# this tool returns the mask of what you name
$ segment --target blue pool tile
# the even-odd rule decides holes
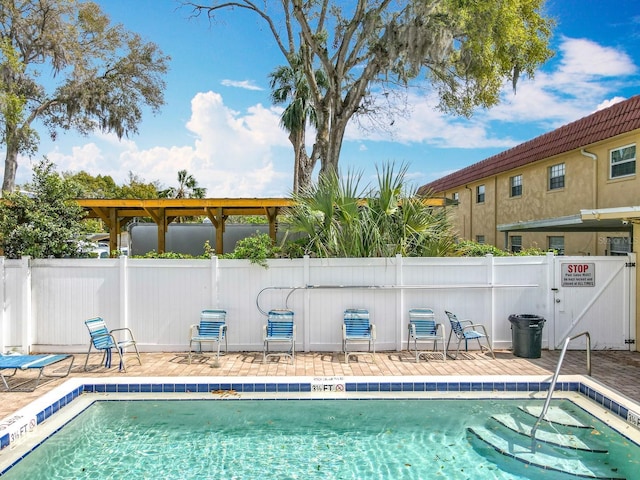
[[[517,383],[513,382],[506,382],[505,385],[505,391],[509,392],[513,392],[517,391]]]
[[[259,384],[254,384],[254,391],[257,392],[265,392],[266,390],[266,384],[258,383]]]
[[[116,391],[120,393],[125,393],[129,392],[129,384],[117,384],[117,388]]]
[[[470,386],[470,391],[483,391],[483,383],[481,382],[472,382]]]
[[[525,392],[530,390],[528,390],[529,386],[528,383],[524,382],[518,382],[516,385],[516,391],[521,392]]]
[[[175,384],[163,384],[162,387],[162,391],[166,393],[174,393],[175,391]]]
[[[483,382],[482,385],[482,391],[487,392],[489,392],[494,391],[495,387],[495,384],[491,382]]]
[[[0,436],[0,449],[3,449],[9,446],[9,434],[5,434],[5,435]]]
[[[471,391],[471,383],[469,382],[460,382],[459,385],[459,390],[457,391],[466,392]]]
[[[300,391],[303,392],[311,392],[311,384],[309,383],[302,383],[304,384],[300,384]]]
[[[496,392],[497,391],[503,392],[507,390],[507,387],[506,382],[494,382],[493,384],[493,388]]]
[[[248,393],[251,393],[256,391],[255,386],[256,385],[252,383],[250,384],[243,384],[240,391]]]
[[[374,383],[368,382],[367,385],[367,391],[370,392],[375,392],[380,391],[380,384],[378,383]]]
[[[191,392],[192,393],[197,391],[197,387],[196,384],[192,383],[188,384],[186,384],[186,388],[187,392]]]
[[[174,387],[174,391],[177,393],[182,393],[186,392],[187,389],[185,384],[175,384]]]
[[[289,384],[288,385],[288,391],[291,392],[300,392],[301,385],[298,383],[291,383]]]
[[[265,391],[269,393],[272,393],[277,392],[277,384],[271,383],[267,383],[265,386]]]
[[[358,389],[361,385],[362,384],[350,383],[346,383],[345,386],[345,391],[350,392],[354,392],[359,391]],[[361,386],[363,387],[363,389],[367,387]]]
[[[210,390],[209,385],[210,384],[197,384],[196,387],[196,391],[199,393],[206,393],[210,391],[214,391],[217,389],[211,388]]]
[[[436,391],[440,391],[444,392],[449,391],[449,385],[446,383],[441,382],[437,382],[436,385]]]
[[[391,383],[385,382],[379,384],[379,391],[383,392],[387,392],[391,391]]]
[[[619,409],[619,414],[622,418],[626,420],[628,416],[628,409],[622,406],[620,406]]]

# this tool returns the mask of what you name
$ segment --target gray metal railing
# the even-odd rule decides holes
[[[589,332],[586,331],[566,339],[558,361],[558,363],[550,385],[546,400],[541,413],[534,425],[531,431],[531,448],[532,452],[535,452],[535,435],[539,425],[545,416],[549,407],[550,402],[553,395],[564,357],[569,344],[571,341],[582,336],[586,336],[587,368],[587,375],[591,376],[591,345]]]

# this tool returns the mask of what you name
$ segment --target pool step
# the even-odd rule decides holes
[[[559,447],[572,449],[595,453],[608,453],[608,450],[594,446],[589,445],[575,435],[569,432],[553,431],[541,428],[536,431],[536,440],[542,442]],[[498,414],[490,417],[501,425],[514,432],[530,438],[533,424],[511,414]]]
[[[545,416],[545,420],[552,423],[569,427],[580,428],[592,428],[592,426],[588,425],[577,419],[560,407],[550,405]],[[542,412],[543,406],[520,406],[519,409],[524,412],[536,418],[538,418]]]
[[[468,427],[467,431],[476,439],[487,445],[500,454],[528,465],[543,469],[567,474],[575,477],[605,480],[626,480],[625,477],[617,476],[613,468],[604,464],[601,458],[593,458],[587,461],[570,456],[555,453],[552,447],[543,450],[541,444],[536,443],[536,450],[532,452],[530,438],[512,434],[510,430],[493,430],[482,427]]]

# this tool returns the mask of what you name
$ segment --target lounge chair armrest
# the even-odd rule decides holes
[[[135,339],[131,330],[127,327],[122,327],[124,328],[118,328],[110,330],[110,334],[112,334],[115,332],[120,332],[125,331],[129,337],[130,339],[135,341]]]
[[[477,328],[481,329],[484,333],[485,336],[487,336],[487,334],[485,326],[481,324],[471,324],[464,327],[463,326],[463,331],[467,330],[471,330],[476,331],[476,327]]]
[[[376,328],[374,324],[370,325],[370,330],[372,339],[375,340],[376,338]]]
[[[263,342],[267,337],[267,325],[263,325]]]
[[[191,324],[189,328],[189,333],[190,337],[194,337],[194,331],[196,335],[199,334],[199,324]]]

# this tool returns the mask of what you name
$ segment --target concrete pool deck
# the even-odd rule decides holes
[[[449,359],[445,362],[436,357],[416,364],[414,355],[406,351],[396,352],[377,352],[374,359],[370,354],[350,358],[349,364],[344,363],[344,354],[332,352],[308,352],[296,353],[295,365],[291,364],[286,357],[274,357],[266,364],[262,362],[262,352],[232,352],[221,357],[217,365],[212,355],[194,356],[191,365],[185,352],[142,353],[142,366],[138,365],[134,355],[127,354],[127,373],[119,373],[117,367],[106,369],[100,365],[102,355],[94,354],[89,359],[89,371],[84,371],[85,354],[75,354],[75,362],[69,377],[53,380],[39,387],[32,392],[0,392],[0,418],[5,418],[51,390],[71,377],[181,377],[226,376],[230,377],[339,376],[343,377],[360,376],[426,376],[552,375],[556,368],[560,352],[543,350],[540,359],[528,359],[515,357],[511,351],[496,351],[496,360],[477,352],[464,352],[457,360]],[[636,402],[640,402],[640,352],[608,351],[592,351],[592,378]],[[567,351],[561,371],[562,375],[586,375],[586,353],[582,351]],[[17,376],[30,374],[18,371]]]

